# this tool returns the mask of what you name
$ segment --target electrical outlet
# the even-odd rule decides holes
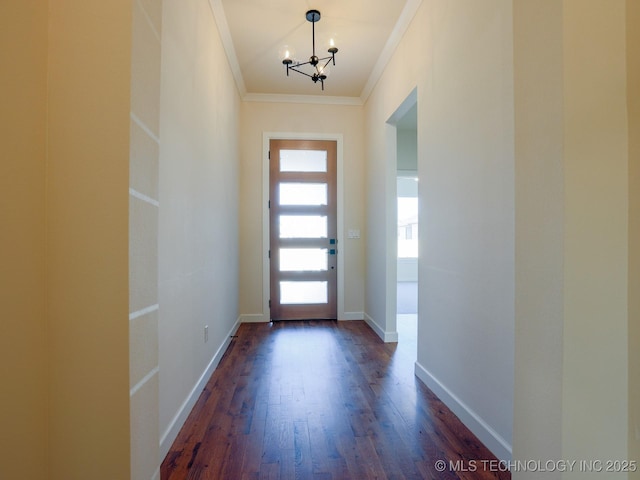
[[[208,341],[208,325],[205,325],[204,328],[204,342],[207,343]]]

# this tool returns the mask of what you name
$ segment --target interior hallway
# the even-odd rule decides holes
[[[0,306],[0,478],[27,480],[159,480],[161,463],[240,323],[268,320],[265,170],[267,136],[315,136],[341,140],[343,162],[340,254],[344,262],[344,320],[365,320],[384,339],[396,334],[392,248],[396,166],[388,159],[395,148],[389,120],[415,91],[417,103],[417,153],[419,185],[420,309],[415,382],[424,381],[497,457],[508,459],[640,459],[640,200],[640,2],[636,0],[421,0],[390,58],[360,96],[319,104],[306,99],[254,95],[237,82],[212,6],[223,0],[12,0],[0,2],[0,220]],[[347,60],[332,75],[325,99],[349,67]],[[539,479],[538,473],[518,472],[518,480]],[[640,470],[615,479],[640,479]]]
[[[459,478],[464,479],[511,478],[509,473],[489,468],[485,471],[470,471],[474,461],[497,461],[489,451],[413,373],[415,358],[415,316],[408,316],[399,322],[400,343],[384,343],[363,321],[291,321],[242,325],[166,457],[161,470],[163,480],[218,478],[231,479],[361,479],[370,478],[437,479]],[[439,461],[461,462],[462,468],[441,469]]]

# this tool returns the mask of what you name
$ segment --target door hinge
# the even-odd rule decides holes
[[[268,253],[268,257],[270,260],[271,256],[271,253],[269,249]]]
[[[270,200],[268,200],[268,207],[270,210]]]
[[[268,159],[270,159],[270,151],[268,151]]]

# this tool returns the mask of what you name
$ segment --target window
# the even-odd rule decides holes
[[[398,197],[398,258],[418,258],[418,197]]]

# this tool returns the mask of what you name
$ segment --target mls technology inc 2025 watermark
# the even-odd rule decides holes
[[[494,459],[490,460],[437,460],[434,464],[436,471],[441,472],[447,471],[456,472],[475,472],[479,471],[502,472],[604,472],[616,473],[636,472],[638,468],[637,461],[633,460],[602,460],[598,459],[592,460],[519,460],[507,461]]]

